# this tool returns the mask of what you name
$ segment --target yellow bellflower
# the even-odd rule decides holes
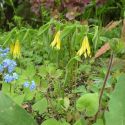
[[[60,50],[61,43],[60,36],[60,31],[58,31],[55,36],[55,37],[50,46],[53,48],[54,47],[59,50]]]
[[[18,39],[15,43],[14,47],[13,48],[13,53],[12,53],[14,58],[20,58],[21,56],[21,52],[19,40]]]
[[[10,48],[10,52],[13,56],[14,45],[15,44],[11,43]]]
[[[80,55],[84,54],[84,57],[87,58],[87,56],[91,57],[91,51],[89,43],[88,38],[86,35],[83,40],[82,45],[78,52],[77,53],[78,56],[82,56]]]

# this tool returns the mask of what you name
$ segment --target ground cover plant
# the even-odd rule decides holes
[[[15,120],[15,115],[20,116],[20,121],[16,124],[30,124],[53,125],[57,124],[62,125],[67,124],[76,125],[108,125],[112,123],[117,124],[124,123],[123,102],[122,98],[124,90],[124,81],[125,75],[123,72],[123,66],[121,61],[120,66],[112,63],[113,59],[116,60],[124,54],[124,44],[120,36],[121,24],[113,29],[100,28],[96,25],[83,25],[78,22],[72,23],[68,22],[64,23],[52,20],[37,30],[35,29],[22,27],[20,28],[16,27],[9,32],[5,32],[1,33],[0,38],[1,47],[0,50],[0,57],[1,61],[0,65],[1,81],[1,113],[3,114],[7,113],[8,120],[4,115],[0,115],[1,125],[8,124],[14,124]],[[99,54],[104,53],[104,49],[109,51],[99,58],[97,58]],[[112,110],[114,106],[119,107],[118,110]],[[8,109],[4,104],[8,100]],[[107,43],[108,47],[104,47]],[[19,112],[17,112],[17,108],[19,108]],[[113,122],[118,118],[117,122]],[[123,120],[121,117],[117,116],[123,116]],[[13,116],[10,114],[16,114]],[[23,113],[25,117],[23,118]]]
[[[125,85],[124,87],[125,75],[124,57],[125,51],[125,38],[124,1],[116,1],[114,0],[110,1],[102,0],[94,1],[87,0],[79,1],[75,0],[67,1],[49,1],[51,0],[43,1],[39,0],[23,1],[22,0],[18,1],[7,0],[1,2],[0,7],[1,7],[0,14],[2,14],[0,24],[2,27],[0,31],[0,125],[125,125],[125,116],[124,107],[125,103],[124,96]],[[110,21],[115,10],[118,10],[113,19],[119,19],[116,21]],[[110,18],[105,18],[108,12]],[[10,7],[10,12],[11,13],[6,13]],[[10,18],[5,17],[10,14]],[[95,10],[95,16],[93,16],[94,11]],[[21,11],[25,8],[27,10]],[[23,14],[24,11],[28,13]],[[30,4],[32,6],[26,6]],[[43,19],[40,22],[39,19]],[[100,8],[103,4],[104,6]]]

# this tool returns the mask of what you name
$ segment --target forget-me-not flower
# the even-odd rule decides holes
[[[29,81],[25,81],[27,82],[24,82],[23,86],[26,88],[28,88],[32,91],[35,90],[36,86],[35,81],[31,81],[31,84]]]
[[[16,65],[17,65],[15,61],[7,58],[8,53],[10,49],[8,48],[4,49],[0,48],[0,57],[3,57],[1,58],[0,59],[1,59],[0,62],[1,60],[0,65],[0,73],[2,73],[3,78],[4,82],[8,83],[12,83],[11,82],[18,79],[18,74],[13,72],[15,69]]]
[[[9,73],[13,72],[16,66],[17,65],[15,61],[9,59],[5,59],[2,64],[4,68],[7,68]]]
[[[4,81],[7,83],[9,83],[13,81],[14,80],[13,76],[12,76],[9,74],[5,74],[4,77]]]
[[[9,48],[4,49],[0,48],[0,57],[6,57],[9,51]]]
[[[30,86],[30,90],[33,91],[36,87],[36,85],[34,81],[32,81]]]
[[[26,88],[28,88],[30,84],[27,80],[26,82],[24,82],[23,86]]]

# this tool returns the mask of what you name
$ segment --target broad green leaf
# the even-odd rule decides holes
[[[99,102],[99,100],[98,93],[87,93],[89,94],[85,94],[78,99],[76,103],[76,107],[78,111],[85,112],[87,116],[91,116],[95,115],[98,110]]]
[[[43,98],[43,99],[35,103],[32,107],[34,111],[37,111],[41,114],[45,112],[48,106],[48,104],[46,98]]]
[[[56,119],[52,118],[46,120],[40,125],[60,125],[60,124]]]
[[[23,94],[24,95],[19,95],[13,98],[13,99],[17,104],[21,106],[24,100],[25,95]]]
[[[3,81],[2,88],[2,92],[6,93],[10,93],[10,88],[11,84],[5,83]],[[11,91],[12,92],[13,92],[12,88]]]
[[[10,98],[6,95],[4,95],[1,91],[0,93],[0,125],[37,125],[33,118],[23,109],[18,105]]]
[[[106,125],[125,125],[125,109],[124,111],[125,107],[125,83],[124,85],[125,81],[125,74],[122,74],[118,79],[115,89],[111,96],[109,103],[109,113],[108,111],[105,113]]]
[[[25,95],[25,99],[23,100],[28,101],[32,100],[35,94],[35,91],[33,91],[31,92],[28,88],[24,88]]]

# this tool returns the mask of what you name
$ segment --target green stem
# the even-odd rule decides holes
[[[69,69],[69,67],[72,61],[73,63],[74,60],[78,60],[76,58],[78,57],[76,56],[72,58],[71,58],[67,64],[66,67],[66,72],[64,80],[63,89],[62,95],[64,96],[64,88],[66,87],[67,83],[66,84],[67,81]]]
[[[68,70],[70,63],[76,59],[76,57],[72,57],[74,58],[71,58],[66,66],[66,74],[64,80],[64,88],[67,84],[65,83],[67,82],[68,72],[70,70]]]

